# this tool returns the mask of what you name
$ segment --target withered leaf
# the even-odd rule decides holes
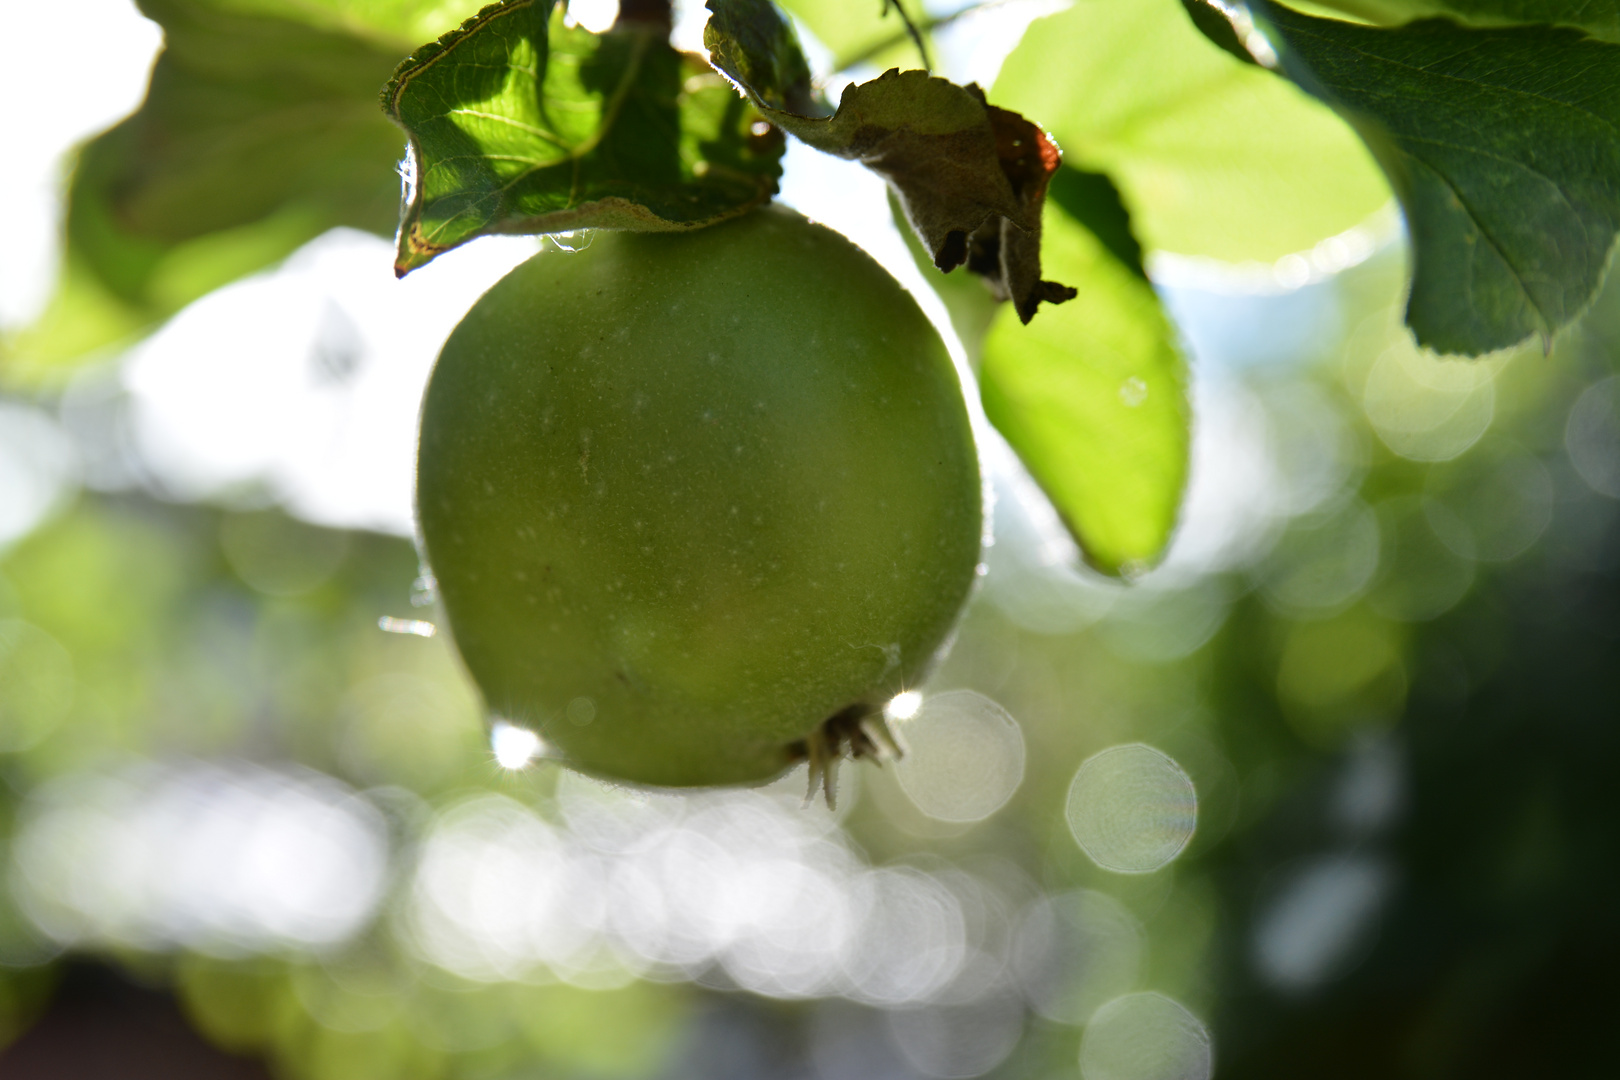
[[[1050,178],[1062,161],[1058,147],[1033,121],[988,104],[978,85],[961,86],[921,71],[890,70],[874,80],[847,87],[835,113],[822,116],[790,27],[769,0],[707,0],[712,16],[704,33],[711,60],[773,124],[819,150],[866,165],[889,180],[910,223],[942,272],[964,265],[987,279],[997,296],[1011,300],[1023,322],[1028,323],[1041,301],[1060,303],[1076,295],[1072,288],[1040,279],[1041,210]]]

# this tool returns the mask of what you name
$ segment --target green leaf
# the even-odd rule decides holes
[[[1045,210],[1046,263],[1079,288],[1078,298],[1048,312],[1037,322],[1022,328],[1004,310],[990,328],[978,377],[986,414],[1024,462],[1074,536],[1088,562],[1107,573],[1136,572],[1160,557],[1173,530],[1188,472],[1189,426],[1185,363],[1175,344],[1175,335],[1148,280],[1052,201]]]
[[[712,16],[704,32],[711,59],[774,124],[819,150],[864,164],[890,182],[911,225],[943,272],[965,264],[992,282],[1027,324],[1041,302],[1062,303],[1074,290],[1041,278],[1040,247],[1041,209],[1049,179],[1061,160],[1056,147],[1036,125],[1015,113],[989,105],[977,85],[963,87],[920,71],[890,70],[875,80],[847,87],[836,112],[827,118],[811,92],[808,72],[790,26],[769,0],[708,0]]]
[[[400,135],[374,108],[376,92],[421,31],[464,13],[469,3],[441,3],[426,11],[403,0],[142,0],[141,9],[164,27],[165,47],[154,67],[147,96],[139,111],[82,148],[68,194],[64,267],[57,293],[39,323],[5,342],[0,367],[8,381],[61,378],[65,363],[139,334],[211,289],[272,263],[327,229],[341,224],[391,235],[397,218]]]
[[[1070,166],[1055,174],[1049,186],[1048,198],[1092,233],[1122,265],[1146,280],[1147,276],[1141,246],[1133,231],[1129,215],[1118,189],[1106,174],[1089,172]]]
[[[1232,22],[1225,13],[1204,0],[1180,0],[1181,6],[1199,32],[1209,41],[1243,63],[1250,64],[1258,63]]]
[[[770,0],[710,0],[705,4],[711,15],[705,26],[705,44],[715,68],[737,82],[741,92],[773,112],[787,112],[798,118],[825,117],[834,111],[816,93],[811,82],[811,73],[791,23]]]
[[[1535,24],[1568,26],[1582,29],[1592,36],[1613,42],[1620,42],[1620,0],[1318,0],[1322,5],[1377,24],[1396,25],[1431,17],[1444,16],[1469,25],[1482,26],[1531,25]]]
[[[1562,28],[1479,29],[1435,19],[1388,30],[1308,16],[1259,0],[1252,9],[1291,78],[1344,113],[1378,157],[1402,201],[1413,246],[1412,285],[1406,319],[1421,344],[1444,353],[1478,354],[1510,346],[1536,334],[1546,341],[1585,307],[1600,286],[1620,227],[1620,47]]]
[[[1349,129],[1323,105],[1257,67],[1239,61],[1202,37],[1176,0],[1089,0],[1034,23],[1006,62],[991,95],[998,103],[1038,118],[1060,144],[1069,164],[1110,175],[1118,186],[1142,244],[1148,248],[1230,260],[1269,262],[1357,225],[1389,201],[1389,191],[1373,160]]]
[[[676,53],[661,28],[634,23],[599,35],[566,24],[554,0],[512,0],[492,7],[402,64],[383,95],[384,109],[409,135],[415,185],[400,230],[397,272],[402,274],[471,239],[493,233],[551,233],[593,228],[673,231],[709,225],[766,201],[775,193],[784,141],[775,130],[752,130],[759,118],[702,61]]]

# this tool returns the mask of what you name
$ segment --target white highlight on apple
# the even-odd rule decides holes
[[[436,625],[430,621],[397,618],[385,616],[378,619],[379,629],[387,633],[410,635],[428,638],[435,637],[437,630]]]

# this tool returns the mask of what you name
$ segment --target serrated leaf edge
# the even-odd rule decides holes
[[[450,244],[435,243],[419,229],[424,200],[418,181],[424,167],[420,143],[399,115],[398,100],[409,83],[451,53],[464,40],[490,22],[514,11],[543,4],[548,21],[558,0],[505,0],[486,6],[463,23],[401,61],[380,94],[383,112],[407,134],[407,157],[402,169],[404,184],[395,266],[396,276],[401,277],[453,249],[485,235],[548,235],[590,228],[624,229],[645,232],[681,232],[706,227],[741,215],[770,200],[778,189],[775,179],[762,174],[756,197],[700,221],[672,221],[631,200],[616,195],[593,200],[547,214],[495,222]],[[648,47],[664,32],[655,27],[642,27],[634,59],[604,111],[608,117],[615,116],[626,98]],[[592,139],[572,149],[567,158],[577,160],[592,151],[603,136],[609,124],[604,124]]]

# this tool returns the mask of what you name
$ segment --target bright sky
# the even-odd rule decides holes
[[[6,166],[0,170],[0,205],[7,208],[7,253],[0,261],[0,329],[27,324],[46,302],[54,276],[59,193],[65,153],[80,140],[95,134],[131,111],[142,99],[151,63],[161,42],[161,32],[127,0],[74,0],[71,78],[62,78],[62,49],[51,45],[52,35],[61,34],[62,8],[35,0],[0,0],[0,40],[7,43],[5,63],[0,65],[0,100],[10,103],[0,114],[0,144],[6,147]]]

